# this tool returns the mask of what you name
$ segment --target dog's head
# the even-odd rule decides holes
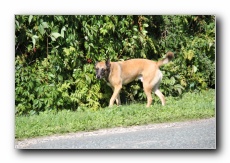
[[[96,62],[95,66],[96,74],[96,78],[100,79],[104,78],[108,78],[108,76],[110,72],[110,68],[111,64],[109,59],[108,59],[104,62]]]

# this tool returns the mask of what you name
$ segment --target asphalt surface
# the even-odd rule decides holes
[[[216,149],[216,121],[215,117],[214,118],[196,121],[183,122],[169,123],[155,124],[142,126],[137,126],[126,128],[103,129],[98,131],[88,132],[73,133],[64,135],[59,135],[47,137],[30,139],[22,141],[15,141],[15,148],[20,149]]]

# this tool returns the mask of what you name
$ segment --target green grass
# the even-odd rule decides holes
[[[111,108],[104,108],[97,111],[76,111],[76,112],[64,110],[56,113],[52,112],[43,112],[38,115],[28,116],[15,116],[15,138],[20,139],[57,134],[72,132],[84,131],[88,131],[95,130],[103,128],[109,128],[121,126],[125,127],[127,126],[168,122],[182,121],[194,119],[200,119],[214,117],[216,112],[215,109],[215,90],[208,90],[201,93],[188,93],[184,94],[181,98],[166,97],[166,106],[161,106],[159,101],[155,102],[150,108],[146,108],[144,103],[140,104],[140,103],[121,106],[115,106]]]

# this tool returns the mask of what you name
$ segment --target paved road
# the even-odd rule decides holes
[[[15,148],[24,149],[22,148],[31,149],[216,149],[216,118],[207,119],[196,121],[182,122],[157,124],[124,128],[107,129],[91,132],[72,133],[72,134],[63,135],[39,138],[15,142]]]

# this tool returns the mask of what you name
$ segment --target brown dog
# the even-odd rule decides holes
[[[96,77],[99,79],[105,78],[108,84],[113,90],[113,94],[110,100],[109,106],[111,107],[114,103],[115,99],[118,106],[119,105],[121,104],[120,100],[120,96],[119,94],[123,84],[124,85],[127,84],[136,79],[140,79],[142,81],[143,85],[144,91],[147,97],[147,103],[146,107],[150,106],[152,102],[152,97],[151,93],[153,89],[156,95],[161,99],[162,105],[165,105],[165,98],[158,88],[163,76],[159,68],[161,66],[171,61],[174,56],[173,52],[168,52],[166,56],[164,59],[157,62],[145,59],[131,59],[126,61],[114,62],[110,62],[110,60],[109,59],[104,62],[97,62],[95,65],[96,73]]]

